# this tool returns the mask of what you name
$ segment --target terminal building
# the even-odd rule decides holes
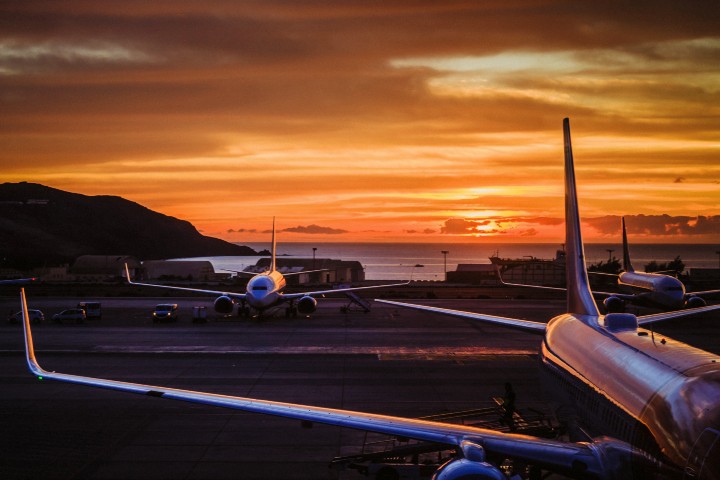
[[[287,284],[294,285],[312,283],[356,283],[365,281],[365,271],[360,261],[351,261],[323,258],[297,258],[276,256],[276,268],[283,274],[293,274],[286,277]],[[249,273],[261,273],[268,270],[270,265],[270,257],[260,259],[255,265],[244,270]]]
[[[534,257],[512,258],[502,258],[495,256],[489,258],[490,264],[459,264],[456,270],[447,272],[447,282],[475,285],[500,285],[503,281],[509,283],[561,287],[565,286],[565,254],[564,250],[558,250],[554,259],[539,259]]]

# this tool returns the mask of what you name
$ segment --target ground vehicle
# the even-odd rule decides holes
[[[101,319],[102,315],[101,307],[101,303],[97,302],[81,302],[77,304],[77,308],[85,310],[87,320],[88,319]]]
[[[45,320],[43,312],[39,310],[35,309],[29,309],[28,313],[30,320],[33,324],[41,323]],[[22,323],[23,319],[22,318],[22,311],[16,313],[9,316],[8,321],[10,323]]]
[[[74,308],[65,310],[57,314],[53,315],[52,320],[57,323],[63,323],[67,321],[73,321],[76,323],[84,323],[86,317],[85,310]]]
[[[153,322],[156,323],[162,321],[178,321],[177,307],[178,308],[177,304],[158,304],[152,314]]]

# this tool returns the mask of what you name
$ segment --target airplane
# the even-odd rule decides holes
[[[625,311],[627,303],[668,311],[682,309],[691,309],[708,306],[704,297],[720,294],[720,290],[712,290],[693,292],[687,292],[683,283],[676,277],[660,273],[636,272],[631,263],[625,223],[626,219],[622,218],[623,258],[623,271],[619,275],[600,272],[588,272],[592,274],[616,277],[620,289],[629,293],[591,291],[594,296],[601,299],[607,313],[621,313]],[[499,270],[496,271],[503,285],[560,291],[565,291],[565,288],[525,284],[510,283],[503,280]]]
[[[215,311],[224,315],[232,314],[236,303],[240,304],[238,311],[242,314],[247,312],[246,305],[258,311],[260,315],[267,310],[287,302],[289,306],[286,311],[287,316],[308,315],[314,313],[317,308],[317,301],[314,297],[335,293],[340,293],[407,285],[409,282],[391,284],[344,288],[294,293],[282,293],[286,285],[285,277],[296,273],[282,273],[276,269],[276,255],[275,222],[273,217],[271,262],[267,271],[255,275],[248,281],[245,293],[240,293],[145,283],[132,281],[127,263],[125,265],[126,277],[128,282],[133,285],[153,287],[201,293],[212,295],[218,295],[214,302]],[[311,270],[297,273],[308,273],[321,270]]]
[[[307,424],[315,422],[442,444],[455,449],[458,453],[435,472],[435,480],[486,479],[507,479],[497,464],[507,458],[572,478],[613,479],[642,478],[719,480],[720,476],[720,360],[718,356],[668,338],[658,342],[652,332],[639,327],[657,321],[689,315],[688,310],[661,313],[639,318],[627,313],[600,314],[590,291],[583,248],[568,119],[564,119],[567,259],[566,272],[568,281],[567,312],[546,323],[383,300],[386,304],[445,314],[515,328],[542,336],[539,358],[541,370],[555,393],[572,406],[604,435],[579,441],[554,440],[463,425],[209,393],[83,376],[44,370],[36,359],[24,288],[20,292],[25,338],[26,361],[31,372],[36,378],[278,416],[299,420]]]
[[[684,284],[676,277],[660,273],[636,272],[631,263],[624,216],[622,222],[623,254],[623,270],[618,277],[618,285],[622,290],[626,290],[634,293],[625,294],[619,293],[608,294],[603,302],[608,312],[614,312],[623,311],[627,303],[656,307],[666,310],[674,310],[684,308],[694,308],[706,306],[708,302],[702,297],[719,294],[720,290],[713,290],[694,292],[687,292]]]

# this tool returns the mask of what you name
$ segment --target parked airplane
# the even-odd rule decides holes
[[[719,294],[720,290],[712,290],[696,292],[686,292],[685,286],[678,278],[660,273],[654,273],[636,272],[631,264],[625,221],[622,217],[623,259],[623,270],[618,277],[618,285],[621,289],[631,292],[627,294],[617,293],[609,294],[603,302],[608,312],[624,311],[626,303],[630,303],[660,308],[664,310],[674,310],[682,308],[693,308],[706,306],[708,302],[702,297]]]
[[[262,314],[264,311],[287,302],[289,305],[286,311],[287,316],[308,315],[316,311],[317,307],[317,301],[315,297],[333,293],[339,293],[406,285],[410,282],[381,285],[332,289],[295,293],[283,293],[286,283],[285,276],[293,274],[284,274],[276,269],[276,253],[275,224],[273,219],[272,235],[271,260],[268,270],[262,273],[256,274],[247,282],[246,293],[240,293],[145,283],[132,281],[127,264],[125,265],[126,277],[129,283],[133,285],[153,287],[195,292],[218,296],[214,302],[214,308],[216,312],[226,315],[232,313],[236,304],[239,303],[240,313],[246,312],[246,305]]]
[[[631,314],[617,313],[600,315],[589,288],[581,235],[568,119],[564,123],[566,180],[566,234],[568,249],[566,271],[569,286],[566,313],[545,323],[388,301],[383,303],[509,326],[544,336],[540,353],[541,367],[556,392],[602,433],[614,435],[577,442],[544,439],[468,426],[230,396],[66,374],[42,370],[35,356],[25,294],[21,289],[27,363],[32,373],[39,378],[230,408],[411,438],[455,447],[459,454],[439,468],[434,478],[441,480],[458,480],[462,478],[506,479],[496,462],[509,458],[575,478],[613,479],[638,478],[694,478],[708,480],[720,480],[720,357],[667,338],[658,342],[652,332],[638,327],[657,321],[689,315],[685,310],[638,318]]]
[[[678,278],[660,273],[636,272],[632,266],[630,259],[625,222],[623,217],[622,222],[623,252],[623,271],[618,275],[599,272],[590,272],[596,275],[611,276],[617,278],[619,288],[629,293],[592,291],[593,296],[601,299],[607,313],[620,313],[625,311],[627,303],[668,311],[686,308],[690,309],[707,306],[707,301],[703,298],[720,294],[720,290],[712,290],[693,292],[686,292],[685,286]],[[502,277],[498,269],[499,280],[505,285],[560,291],[565,291],[565,288],[525,284],[509,283],[502,280]]]

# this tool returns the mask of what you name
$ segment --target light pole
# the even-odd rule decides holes
[[[313,256],[312,269],[315,270],[315,257],[317,249],[317,247],[312,247],[313,252]]]
[[[614,252],[614,249],[606,249],[607,252],[608,250],[609,255],[608,259],[608,263],[610,263],[612,260],[612,252]]]
[[[450,252],[446,250],[444,250],[440,252],[443,254],[444,258],[444,281],[447,281],[447,254]]]

